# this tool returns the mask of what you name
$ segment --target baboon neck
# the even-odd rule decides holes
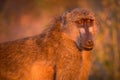
[[[92,65],[93,57],[91,53],[93,52],[91,51],[82,51],[82,62],[83,66],[82,64],[80,71],[80,77],[79,75],[80,79],[84,80],[88,80],[89,73],[91,69]]]
[[[62,43],[60,44],[63,45],[65,47],[70,48],[68,49],[73,49],[79,51],[79,50],[75,42],[69,38],[69,36],[63,32],[62,31],[61,40]]]
[[[83,56],[83,61],[88,60],[89,61],[90,60],[91,62],[92,56],[92,50],[90,51],[83,51],[81,52]]]

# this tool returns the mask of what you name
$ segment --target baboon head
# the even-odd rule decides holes
[[[83,9],[77,8],[70,11],[67,11],[67,12],[63,14],[62,19],[62,25],[63,33],[64,31],[66,35],[67,34],[69,38],[73,40],[77,45],[77,47],[81,50],[92,50],[94,45],[94,41],[93,38],[94,40],[94,35],[96,31],[95,32],[96,28],[96,20],[93,12],[87,9]]]

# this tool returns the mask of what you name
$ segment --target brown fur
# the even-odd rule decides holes
[[[91,51],[80,51],[76,44],[64,31],[61,26],[61,20],[57,20],[51,26],[51,27],[45,30],[42,34],[35,36],[18,40],[4,43],[0,44],[0,80],[87,80],[91,66],[92,60],[92,56]]]

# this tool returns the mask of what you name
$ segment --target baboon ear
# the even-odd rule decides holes
[[[66,11],[62,16],[62,24],[65,25],[66,24],[68,19],[70,15],[70,12],[72,11],[68,10],[70,11]]]

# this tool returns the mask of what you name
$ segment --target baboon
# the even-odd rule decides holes
[[[90,70],[92,63],[92,51],[94,47],[94,38],[95,30],[97,26],[96,21],[96,19],[93,12],[92,11],[87,9],[75,8],[75,9],[68,11],[67,11],[60,17],[54,20],[52,24],[48,26],[48,28],[43,31],[40,35],[32,36],[34,37],[29,37],[22,39],[7,42],[3,43],[0,44],[0,80],[87,80],[89,75]]]

